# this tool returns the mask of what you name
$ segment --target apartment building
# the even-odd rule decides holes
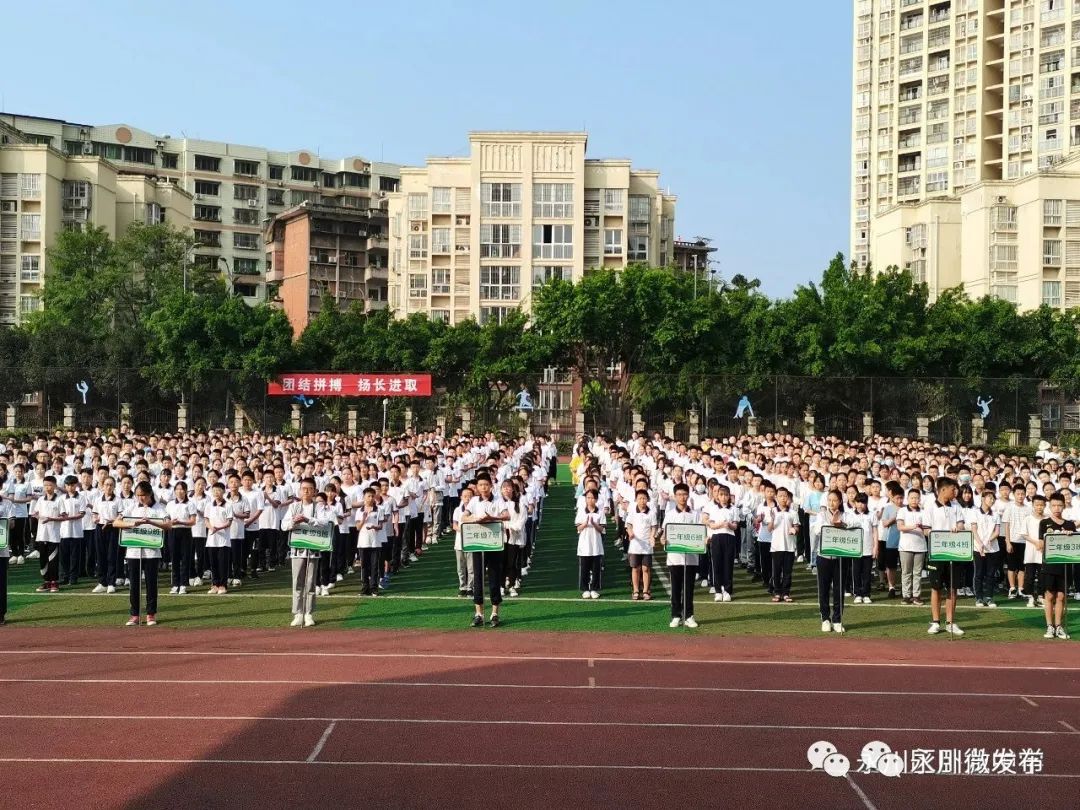
[[[482,323],[492,318],[501,319],[518,307],[528,310],[533,290],[552,278],[579,280],[588,268],[623,267],[632,262],[666,265],[672,261],[675,197],[661,191],[658,172],[632,168],[629,160],[586,159],[586,132],[474,132],[469,135],[469,157],[430,158],[422,168],[401,168],[401,190],[389,195],[389,305],[401,318],[417,311],[454,324],[473,316]]]
[[[363,211],[398,187],[398,166],[354,156],[338,159],[321,158],[315,150],[275,151],[266,148],[155,134],[124,124],[93,126],[40,117],[0,114],[0,121],[21,132],[32,143],[45,144],[68,156],[95,156],[105,158],[128,174],[139,174],[172,182],[192,195],[191,220],[198,246],[194,261],[220,270],[238,293],[250,302],[267,301],[268,295],[263,237],[265,220],[305,201]]]
[[[977,185],[1009,184],[1054,168],[1080,146],[1080,0],[854,0],[851,238],[851,257],[862,267],[872,260],[878,267],[912,261],[894,237],[902,222],[914,218],[931,233],[948,228],[949,212],[967,211],[969,203],[955,201]],[[1008,277],[1010,261],[989,259],[991,276],[979,283],[990,293],[1029,299],[1014,289],[1019,282]],[[943,267],[944,277],[926,276],[932,290],[945,288],[967,271]],[[1021,186],[1025,191],[1053,189],[1054,183]],[[875,244],[889,232],[894,250]],[[969,201],[981,211],[985,196],[980,194]],[[923,205],[936,200],[953,200],[955,204]]]
[[[192,196],[175,184],[141,175],[126,175],[110,161],[100,157],[68,155],[42,143],[32,143],[19,131],[0,122],[0,325],[17,325],[25,315],[39,309],[46,267],[46,253],[62,230],[92,225],[102,227],[115,237],[136,221],[148,224],[167,222],[183,229],[191,226]]]
[[[264,238],[267,248],[266,262],[268,283],[277,284],[282,307],[289,319],[295,335],[299,335],[321,308],[324,297],[330,295],[343,309],[359,301],[367,311],[387,307],[387,210],[385,204],[362,210],[304,202],[274,217],[267,226]]]

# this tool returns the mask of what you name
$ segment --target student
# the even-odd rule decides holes
[[[955,610],[961,575],[949,562],[929,562],[931,597],[931,621],[927,632],[932,635],[940,632],[942,590],[946,591],[945,632],[957,636],[965,634],[955,622]],[[950,478],[942,477],[936,481],[937,498],[929,510],[929,531],[964,531],[963,511],[955,501],[956,485]]]
[[[720,484],[715,489],[714,499],[702,509],[702,519],[712,535],[709,544],[713,585],[715,591],[714,602],[730,602],[733,596],[733,574],[736,546],[736,532],[738,528],[738,517],[737,510],[731,507],[731,491],[728,485]]]
[[[699,555],[679,552],[668,552],[666,557],[671,583],[671,615],[670,628],[678,627],[680,623],[691,629],[698,627],[694,614],[694,593],[695,573]],[[668,541],[666,530],[670,524],[701,524],[701,513],[689,505],[689,487],[684,482],[673,485],[673,503],[666,509],[663,522],[662,542],[666,546]]]
[[[1039,534],[1039,528],[1046,515],[1046,498],[1042,495],[1035,495],[1031,502],[1032,513],[1026,518],[1023,531],[1024,547],[1024,582],[1028,589],[1027,607],[1031,608],[1043,605],[1044,598],[1039,586],[1043,555]]]
[[[793,505],[791,492],[785,487],[778,487],[776,498],[776,506],[772,513],[769,525],[771,566],[772,602],[794,603],[791,593],[792,572],[796,555],[797,541],[801,523],[797,509]]]
[[[484,579],[486,573],[488,581],[492,606],[490,621],[492,627],[498,627],[500,623],[499,609],[502,602],[502,587],[503,577],[502,568],[503,552],[486,553],[473,551],[474,591],[474,616],[472,622],[472,627],[482,627],[484,623],[483,609],[484,601]],[[478,473],[476,479],[476,496],[470,500],[467,511],[462,514],[461,523],[482,523],[503,522],[506,518],[506,514],[497,512],[490,477],[485,473]]]
[[[997,606],[993,599],[996,575],[999,565],[1000,552],[998,539],[1000,523],[998,514],[994,511],[995,492],[991,490],[984,490],[981,495],[981,504],[972,527],[974,539],[974,588],[977,607],[992,608]]]
[[[231,578],[228,585],[237,587],[241,586],[245,574],[246,560],[244,544],[245,538],[245,523],[250,514],[247,502],[240,491],[240,476],[233,471],[227,477],[225,500],[229,510],[230,523],[229,531]]]
[[[169,593],[173,595],[187,595],[192,542],[192,529],[196,521],[197,513],[195,505],[189,500],[187,484],[181,480],[174,487],[172,500],[165,505],[166,511],[172,525],[171,542],[169,547],[170,561],[171,587]]]
[[[1044,564],[1042,570],[1042,585],[1044,593],[1044,612],[1047,628],[1044,638],[1054,638],[1065,639],[1069,637],[1063,624],[1065,605],[1067,595],[1066,566],[1062,564]],[[1061,492],[1055,492],[1049,499],[1050,515],[1040,520],[1038,535],[1032,542],[1037,543],[1040,555],[1045,556],[1045,538],[1047,533],[1057,533],[1072,534],[1077,530],[1074,522],[1063,518],[1065,499]]]
[[[82,522],[84,514],[84,500],[80,495],[78,488],[78,479],[73,475],[68,475],[63,481],[64,493],[60,498],[61,512],[65,519],[60,523],[60,580],[70,586],[76,586],[78,582],[83,535]]]
[[[30,536],[29,508],[34,500],[31,482],[25,478],[25,465],[20,463],[13,466],[13,474],[8,478],[3,494],[10,506],[9,529],[9,549],[11,564],[21,565],[25,562]]]
[[[579,561],[579,586],[583,599],[596,599],[600,597],[604,551],[603,546],[605,519],[597,504],[597,491],[589,488],[584,495],[585,503],[577,512],[574,522],[578,533],[577,553]]]
[[[207,594],[214,595],[225,595],[227,591],[231,561],[231,535],[234,522],[232,507],[225,499],[225,485],[219,481],[212,485],[210,497],[204,509],[206,540],[205,545],[208,567],[212,584]]]
[[[845,629],[842,624],[843,592],[840,559],[820,555],[822,529],[827,526],[842,528],[850,528],[842,508],[842,495],[838,490],[834,489],[829,491],[825,499],[825,505],[819,514],[814,533],[816,538],[815,545],[819,610],[821,618],[821,632],[845,633]]]
[[[636,492],[632,509],[628,511],[624,521],[628,545],[628,559],[631,570],[632,600],[651,600],[651,570],[653,562],[653,550],[655,546],[656,517],[648,502],[649,498],[647,490],[641,489]]]
[[[102,482],[102,491],[94,506],[94,515],[97,525],[97,552],[96,556],[98,583],[91,592],[112,594],[116,592],[115,583],[119,575],[118,568],[119,533],[113,524],[121,513],[121,502],[115,491],[115,479],[108,475]]]
[[[315,623],[313,616],[317,594],[315,583],[320,554],[316,551],[306,549],[290,548],[290,557],[292,572],[292,608],[293,618],[289,626],[296,627],[312,627]],[[282,532],[288,533],[296,526],[306,524],[322,526],[329,525],[333,519],[327,508],[319,506],[315,499],[316,487],[314,478],[306,477],[301,481],[299,500],[290,503],[281,525]]]
[[[59,568],[60,524],[67,519],[62,513],[62,503],[56,489],[56,478],[47,474],[42,480],[42,495],[35,501],[34,510],[37,527],[35,538],[43,584],[35,590],[40,593],[55,593],[59,591]]]
[[[894,481],[889,481],[886,490],[886,502],[882,507],[877,529],[878,547],[878,564],[883,580],[883,585],[887,585],[889,599],[896,598],[896,582],[899,565],[899,547],[900,535],[897,523],[897,515],[903,504],[903,488]]]
[[[523,571],[527,563],[525,552],[524,526],[527,518],[527,507],[523,505],[521,491],[512,480],[508,479],[501,482],[499,508],[507,513],[507,519],[504,523],[505,540],[504,551],[505,555],[504,564],[505,586],[510,597],[517,597],[522,586]]]
[[[130,617],[126,626],[137,626],[140,622],[140,574],[145,574],[146,596],[146,626],[153,626],[157,624],[158,569],[161,558],[161,550],[157,548],[142,548],[128,547],[125,555],[129,579],[131,583],[129,591]],[[141,482],[134,488],[139,505],[127,510],[113,524],[119,529],[148,525],[168,532],[172,525],[164,509],[156,505],[153,487],[148,482]]]
[[[7,578],[9,561],[11,553],[11,544],[9,539],[8,544],[0,548],[0,626],[6,625],[7,595]],[[10,538],[11,517],[14,511],[14,504],[7,498],[0,494],[0,521],[8,520],[9,534]],[[0,493],[4,493],[4,485],[5,481],[2,471],[0,471]]]
[[[925,516],[921,507],[921,496],[918,489],[910,489],[907,494],[906,506],[898,510],[896,518],[899,535],[898,547],[901,566],[901,590],[904,604],[920,606],[924,604],[920,598],[921,582],[921,573],[925,560],[927,550],[926,531],[929,524],[929,518]]]
[[[264,549],[260,545],[259,519],[267,505],[262,491],[253,489],[256,475],[249,469],[244,471],[241,479],[242,483],[239,492],[244,501],[244,507],[246,515],[243,519],[242,556],[242,568],[241,579],[246,579],[249,574],[248,567],[250,563],[250,577],[258,580],[260,571],[265,571]]]
[[[775,592],[772,580],[771,549],[771,526],[774,520],[776,505],[776,487],[771,481],[764,481],[762,486],[764,494],[763,501],[757,508],[754,520],[757,530],[755,577],[760,577],[764,588],[772,596]],[[799,543],[802,542],[800,527]],[[800,525],[802,516],[800,512]]]
[[[262,479],[262,496],[264,504],[257,523],[259,536],[260,558],[267,571],[271,572],[283,564],[279,539],[280,516],[279,511],[286,500],[283,489],[276,485],[273,469],[264,468]]]
[[[859,492],[854,497],[854,513],[847,518],[851,528],[859,528],[862,532],[863,547],[861,557],[852,560],[854,604],[871,604],[871,582],[873,569],[878,550],[873,516],[869,512],[869,499],[867,493]]]
[[[1008,599],[1026,598],[1023,566],[1024,554],[1024,532],[1027,518],[1031,515],[1032,506],[1026,502],[1026,488],[1018,484],[1013,491],[1013,502],[1006,506],[1003,511],[1002,520],[1005,530],[1006,565],[1008,585]]]
[[[451,517],[453,530],[455,534],[454,544],[459,596],[468,596],[474,591],[474,581],[473,554],[462,551],[462,542],[461,529],[462,517],[468,510],[468,505],[474,495],[474,491],[470,485],[458,491],[454,499],[455,506]]]
[[[191,587],[199,587],[203,585],[203,575],[210,570],[206,549],[207,533],[207,527],[205,513],[206,508],[210,502],[206,492],[207,480],[200,476],[195,479],[191,502],[195,511],[195,521],[191,529],[192,537],[192,552],[189,558],[189,571],[191,576],[189,583]]]
[[[363,490],[354,515],[354,521],[357,532],[357,547],[361,557],[361,577],[362,581],[361,596],[378,596],[380,577],[379,557],[381,546],[378,535],[378,530],[382,522],[382,514],[377,505],[374,489],[368,487]]]
[[[96,536],[96,521],[93,511],[95,503],[100,496],[100,492],[94,488],[94,484],[91,472],[87,469],[81,472],[79,476],[80,486],[79,493],[82,515],[81,523],[82,533],[81,541],[78,545],[79,556],[77,566],[78,577],[86,576],[91,577],[96,574],[96,553],[97,549]]]

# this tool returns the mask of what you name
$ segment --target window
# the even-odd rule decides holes
[[[423,220],[428,218],[427,207],[427,194],[422,194],[410,193],[407,198],[408,206],[408,220]]]
[[[259,195],[259,186],[236,184],[234,187],[234,199],[243,201],[252,200],[257,200]]]
[[[272,180],[284,180],[284,166],[282,165],[268,164],[268,177]]]
[[[26,239],[39,239],[41,232],[41,214],[21,214],[21,238]]]
[[[68,205],[74,203],[77,205],[85,205],[90,196],[91,188],[89,181],[64,181],[64,190],[65,204]]]
[[[482,306],[480,309],[480,324],[483,325],[493,320],[496,324],[502,324],[515,308],[502,306]]]
[[[109,144],[97,142],[92,142],[92,154],[96,156],[112,160],[118,160],[122,159],[123,151],[122,147],[117,144]]]
[[[37,174],[20,174],[21,192],[21,197],[25,199],[32,198],[39,198],[41,191],[41,175]]]
[[[1044,202],[1044,225],[1049,226],[1059,226],[1062,224],[1063,204],[1063,200],[1047,199]]]
[[[212,247],[220,247],[220,232],[196,229],[194,229],[194,236],[197,244],[201,246]]]
[[[194,210],[194,220],[205,221],[220,222],[220,207],[216,206],[199,205],[195,205]]]
[[[145,205],[145,221],[147,225],[158,224],[165,222],[165,212],[161,205],[157,203],[152,202]]]
[[[533,225],[533,258],[550,259],[573,259],[573,225]]]
[[[239,249],[248,249],[252,250],[260,248],[258,234],[244,233],[237,232],[233,234],[233,247]]]
[[[67,155],[83,155],[83,142],[78,140],[64,140],[64,150]]]
[[[21,258],[21,264],[20,279],[24,282],[38,282],[41,280],[40,271],[40,256],[34,255],[23,255]]]
[[[650,205],[651,201],[649,197],[642,195],[631,195],[629,199],[630,203],[629,212],[631,222],[644,222],[646,223],[650,221]]]
[[[285,204],[284,195],[284,189],[267,189],[267,205],[282,206]]]
[[[321,183],[324,187],[331,188],[337,187],[337,179],[336,175],[327,173],[321,173]]]
[[[605,255],[622,255],[623,251],[622,240],[622,229],[605,229],[604,233],[605,235],[604,251]]]
[[[379,177],[379,191],[394,192],[398,190],[399,183],[398,179],[390,177]]]
[[[171,169],[178,169],[178,155],[175,153],[162,153],[162,168]]]
[[[208,181],[195,180],[195,194],[202,196],[219,196],[220,190],[220,183]]]
[[[140,163],[146,165],[155,165],[155,154],[154,150],[147,148],[124,146],[122,159],[127,162]]]
[[[541,389],[539,392],[539,409],[551,411],[569,411],[571,407],[572,396],[572,392],[567,390],[557,390]]]
[[[319,177],[319,169],[296,166],[290,166],[290,175],[292,180],[298,182],[317,182]]]
[[[450,294],[450,269],[432,269],[432,294]]]
[[[234,174],[244,176],[253,177],[258,176],[260,165],[258,161],[234,159],[233,165],[234,169]]]
[[[1049,266],[1060,266],[1061,262],[1061,240],[1053,239],[1043,239],[1043,264]]]
[[[515,218],[521,216],[521,184],[505,183],[481,183],[482,216],[489,217]]]
[[[361,188],[365,189],[370,187],[370,175],[366,174],[360,174],[352,172],[345,172],[342,176],[342,185],[346,187]]]
[[[1061,308],[1061,300],[1062,286],[1060,281],[1042,281],[1042,304],[1050,307],[1057,308]]]
[[[409,279],[409,298],[425,298],[427,295],[427,277],[421,274],[410,274]]]
[[[215,172],[216,173],[220,172],[220,158],[201,155],[194,155],[195,171]]]
[[[622,214],[624,207],[623,189],[605,189],[603,193],[603,198],[604,212],[608,214]]]
[[[252,298],[257,297],[258,285],[237,283],[232,286],[234,291],[238,296]]]
[[[447,187],[434,187],[432,190],[432,203],[431,207],[432,213],[451,213],[451,188]]]
[[[428,235],[422,234],[409,234],[409,259],[422,259],[427,257],[428,253]]]
[[[258,208],[235,208],[233,215],[233,220],[235,224],[254,226],[259,224],[260,212]]]
[[[251,275],[255,275],[259,274],[259,260],[252,258],[237,258],[233,261],[236,274]]]
[[[536,289],[544,284],[554,280],[561,280],[570,281],[572,278],[572,267],[568,266],[534,266],[532,270],[532,283],[533,289]]]
[[[480,224],[481,258],[518,258],[520,255],[521,225],[506,225]]]
[[[534,183],[533,218],[553,218],[566,219],[573,218],[573,185],[569,183]]]
[[[429,316],[432,321],[436,322],[449,323],[450,319],[450,310],[444,309],[432,309]]]
[[[450,227],[437,227],[432,229],[431,234],[432,238],[431,245],[431,252],[434,254],[445,254],[450,253]]]
[[[36,295],[20,295],[20,308],[21,314],[25,315],[37,311],[41,309],[41,299]]]
[[[629,238],[628,261],[648,261],[649,240],[648,236],[632,235]]]
[[[502,300],[517,301],[520,296],[520,268],[516,266],[481,266],[480,271],[480,299],[485,300]]]

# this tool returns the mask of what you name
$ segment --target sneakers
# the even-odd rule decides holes
[[[99,584],[92,589],[91,593],[97,594],[106,593],[106,587]]]
[[[188,591],[186,586],[180,586],[178,590],[178,595],[185,595],[189,592]]]
[[[303,619],[303,627],[311,627],[315,625],[315,621],[312,614],[304,614]]]
[[[802,563],[806,560],[805,559],[804,555],[801,555],[801,554],[796,557],[795,562],[798,563]]]
[[[954,623],[948,623],[944,626],[947,633],[958,637],[964,635],[964,631],[957,625]]]
[[[687,628],[693,629],[698,627],[698,624],[693,616],[691,616],[686,619],[684,623]]]
[[[518,597],[519,593],[516,587],[511,587],[509,591],[509,596],[512,597]]]
[[[1027,600],[1027,607],[1032,608],[1036,607],[1036,600],[1034,596],[1029,596]]]
[[[831,622],[827,620],[823,620],[821,624],[821,631],[825,633],[831,632],[833,628]]]
[[[681,624],[681,617],[673,617],[669,623],[669,628],[678,628]]]
[[[48,592],[51,593],[58,593],[60,589],[59,587],[59,583],[55,582],[49,583]]]
[[[342,574],[337,574],[335,577],[335,582],[339,582],[343,581],[344,577]]]
[[[862,602],[864,604],[870,604],[872,603],[872,599],[868,596],[864,596]]]
[[[832,630],[836,633],[841,634],[845,633],[846,631],[843,625],[839,623],[835,623],[837,624],[833,624]]]
[[[593,599],[599,599],[600,597],[600,593],[601,592],[593,590],[595,591],[590,591],[590,597]]]
[[[419,558],[414,554],[409,554],[409,559],[410,563],[414,563],[417,562]]]
[[[931,622],[927,632],[932,635],[940,633],[941,627],[939,622]]]
[[[170,588],[169,593],[171,595],[178,595],[179,589],[177,586],[174,586]]]
[[[710,587],[709,589],[709,593],[712,594],[717,594],[717,591],[715,587]],[[719,599],[715,601],[721,601]]]
[[[719,603],[724,601],[723,598],[723,594],[721,593],[715,593],[714,599],[714,603],[715,602]]]
[[[591,592],[587,591],[583,591],[582,594],[582,599],[590,599],[591,597]]]
[[[493,612],[490,618],[490,625],[493,627],[498,627],[500,623],[500,619],[498,614]]]
[[[298,613],[294,615],[294,616],[289,626],[292,627],[300,627],[303,622],[303,614]]]
[[[16,558],[16,565],[21,565],[25,564],[26,556],[21,555]],[[1080,594],[1078,594],[1076,598],[1080,598]]]
[[[38,550],[32,550],[29,554],[25,555],[25,559],[39,559],[40,556]]]
[[[131,616],[124,626],[138,626],[140,622],[139,616]]]
[[[1017,590],[1014,588],[1009,588],[1007,597],[1009,600],[1013,600],[1017,598]]]
[[[1046,631],[1043,635],[1043,639],[1052,639],[1056,637],[1056,628],[1052,625],[1047,625]]]
[[[483,615],[474,615],[472,621],[471,626],[475,628],[478,627],[482,627],[484,623]]]
[[[157,624],[156,619],[156,614],[148,614],[146,620],[146,626],[154,626]]]
[[[855,596],[853,602],[855,604],[862,604],[863,600],[863,597],[859,596]]]
[[[986,608],[997,608],[996,604],[993,600],[989,599],[984,599],[983,606]]]
[[[731,594],[726,591],[725,589],[721,589],[722,601],[725,602],[731,602],[732,598]]]
[[[1059,625],[1056,629],[1056,637],[1059,639],[1068,639],[1069,637],[1064,627]]]
[[[116,590],[115,586],[111,585],[108,585],[105,590],[106,594],[115,594]]]

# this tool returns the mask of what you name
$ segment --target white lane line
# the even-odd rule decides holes
[[[567,656],[428,653],[390,653],[330,652],[309,650],[275,651],[125,650],[0,649],[0,655],[45,656],[136,656],[199,657],[278,657],[294,659],[299,656],[306,658],[456,660],[469,661],[499,661],[588,662],[589,658],[581,656]],[[603,656],[595,656],[590,660],[615,663],[695,665],[730,665],[772,667],[842,667],[904,669],[937,669],[991,671],[1022,671],[1079,672],[1080,667],[1048,665],[1025,666],[1015,665],[920,662],[827,661],[657,658]]]
[[[596,684],[595,683],[595,677],[591,676],[588,679],[590,689],[591,688],[595,688]]]
[[[850,774],[846,774],[845,779],[859,798],[866,810],[877,810],[876,806],[872,803],[867,795],[854,780]]]
[[[1021,700],[1033,707],[1038,707],[1037,703],[1026,696],[1020,696]]]
[[[33,714],[15,715],[0,715],[0,719],[35,721],[52,720],[66,722],[86,721],[91,722],[113,721],[122,722],[196,722],[201,721],[259,723],[330,723],[312,754],[317,756],[337,724],[404,725],[440,725],[548,727],[576,727],[722,730],[729,731],[749,730],[794,731],[881,732],[933,734],[983,734],[1053,736],[1070,736],[1078,732],[1070,727],[1070,731],[980,728],[867,726],[764,724],[603,721],[553,721],[541,720],[357,717],[218,716],[116,715],[53,715]]]
[[[1076,728],[1064,720],[1060,720],[1057,722],[1072,733],[1080,733]]]
[[[336,721],[331,721],[314,747],[307,759],[307,763],[315,762],[320,754],[333,731],[336,725]]]

